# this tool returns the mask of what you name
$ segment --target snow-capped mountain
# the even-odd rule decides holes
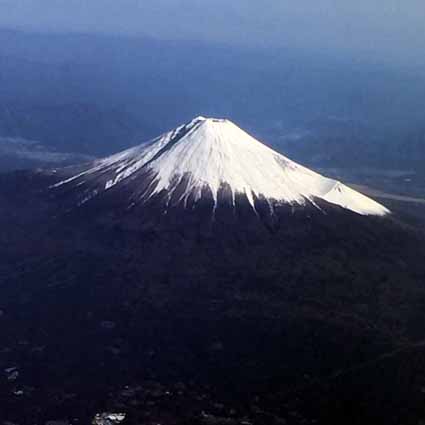
[[[211,385],[212,375],[225,385],[217,389],[217,395],[234,388],[238,395],[242,387],[255,396],[265,388],[279,388],[278,411],[289,401],[312,407],[311,419],[323,405],[324,423],[342,423],[353,400],[377,399],[376,416],[394,400],[416,400],[420,409],[423,404],[420,379],[408,393],[400,383],[421,370],[415,353],[411,361],[400,348],[421,338],[421,327],[412,326],[412,317],[420,324],[425,322],[424,262],[425,244],[421,231],[404,223],[398,210],[386,218],[387,209],[342,184],[304,168],[258,142],[228,121],[199,118],[154,140],[108,158],[74,167],[0,174],[0,294],[3,326],[2,343],[8,350],[6,367],[20,366],[24,372],[16,383],[1,379],[2,410],[16,408],[16,384],[23,388],[31,421],[39,411],[40,399],[50,399],[57,391],[58,377],[73,364],[77,378],[66,384],[66,393],[78,393],[83,386],[87,394],[100,394],[92,413],[104,411],[104,401],[113,391],[122,401],[123,386],[145,384],[138,379],[171,381],[170,393],[183,386],[190,395],[193,380],[200,382],[200,395]],[[74,397],[61,416],[87,411],[87,397]],[[398,373],[393,353],[400,354],[414,369]],[[336,420],[328,420],[329,407],[337,402],[342,406]],[[258,417],[249,418],[252,423],[279,423],[264,417],[261,409]],[[39,388],[40,364],[47,369]],[[246,404],[257,406],[260,399],[248,398]],[[29,341],[28,351],[23,349],[16,341]],[[99,382],[104,383],[105,391],[99,391]],[[330,383],[337,375],[338,387]],[[353,369],[360,380],[353,380]],[[398,403],[391,412],[397,413]]]
[[[272,210],[278,204],[303,205],[313,205],[319,208],[318,201],[334,204],[362,215],[373,215],[382,216],[390,213],[386,208],[369,198],[335,180],[324,177],[294,162],[258,141],[228,120],[199,117],[188,123],[160,136],[152,141],[89,164],[81,170],[68,169],[64,172],[69,174],[53,187],[72,188],[77,191],[81,204],[112,189],[125,188],[129,195],[128,206],[138,205],[159,195],[168,204],[172,199],[174,204],[180,204],[186,207],[204,198],[212,198],[215,206],[220,202],[227,202],[234,206],[241,197],[246,197],[249,203],[255,209],[256,200],[266,200]]]

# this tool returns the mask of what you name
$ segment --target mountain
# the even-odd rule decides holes
[[[73,167],[0,174],[0,327],[1,335],[0,366],[5,375],[0,380],[1,419],[24,425],[59,420],[89,423],[98,412],[126,412],[126,423],[201,424],[331,424],[335,423],[418,424],[425,416],[422,369],[425,310],[425,240],[420,231],[403,223],[403,217],[348,187],[302,167],[260,143],[228,120],[198,118],[149,142],[109,157]]]
[[[259,202],[268,203],[271,214],[275,206],[283,203],[294,206],[313,205],[320,209],[315,201],[329,203],[365,215],[386,215],[390,211],[376,202],[338,182],[324,177],[297,164],[260,143],[228,120],[199,117],[192,121],[173,130],[152,141],[101,160],[87,166],[76,174],[54,185],[55,189],[63,187],[65,191],[75,190],[80,205],[112,188],[116,192],[128,192],[127,208],[146,202],[156,197],[161,197],[166,207],[170,204],[181,204],[185,207],[192,206],[201,200],[212,200],[216,209],[218,203],[235,205],[243,202],[243,197],[255,210],[255,204]]]

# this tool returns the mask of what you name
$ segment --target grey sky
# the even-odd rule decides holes
[[[269,45],[334,49],[338,48],[350,49],[356,52],[368,52],[398,57],[402,60],[422,55],[422,49],[425,44],[425,0],[420,0],[0,0],[0,26],[28,28],[42,30],[146,34],[161,38],[174,39],[178,38],[223,41],[227,43],[243,43],[249,45]]]

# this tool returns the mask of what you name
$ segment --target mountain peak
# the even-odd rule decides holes
[[[225,118],[207,117],[201,116],[199,116],[195,118],[190,122],[195,123],[203,122],[210,123],[223,123],[230,122],[229,120]]]
[[[199,117],[147,143],[106,158],[96,161],[83,170],[58,183],[55,187],[67,186],[71,185],[81,192],[81,198],[85,202],[105,191],[124,185],[134,187],[131,204],[144,202],[159,194],[169,200],[172,198],[186,207],[188,201],[198,202],[208,191],[216,204],[223,194],[235,206],[239,195],[246,196],[253,209],[257,198],[267,199],[272,210],[276,202],[297,205],[316,204],[316,200],[323,200],[363,215],[386,215],[389,211],[383,206],[337,181],[322,176],[294,162],[258,141],[229,120],[212,118]]]

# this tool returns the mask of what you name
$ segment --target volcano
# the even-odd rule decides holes
[[[144,423],[181,424],[331,424],[336,423],[417,424],[425,417],[423,391],[423,324],[425,320],[425,242],[421,231],[404,223],[402,217],[342,183],[320,175],[296,163],[254,139],[230,121],[199,117],[149,142],[114,155],[77,166],[0,175],[0,325],[2,345],[0,363],[4,371],[18,371],[10,378],[0,379],[0,419],[21,424],[45,423],[62,418],[77,418],[79,423],[88,423],[100,412],[124,412],[129,425]]]
[[[81,171],[65,170],[72,175],[55,184],[53,188],[74,189],[81,205],[111,189],[123,190],[128,194],[126,207],[143,204],[154,198],[162,198],[165,209],[171,204],[187,207],[206,199],[212,200],[214,209],[220,203],[236,207],[239,199],[244,198],[254,210],[258,201],[267,202],[271,211],[279,204],[298,206],[312,205],[318,207],[323,201],[363,215],[384,216],[390,212],[383,206],[337,181],[322,176],[294,162],[258,141],[228,120],[199,117],[163,135],[152,141],[87,165]]]

